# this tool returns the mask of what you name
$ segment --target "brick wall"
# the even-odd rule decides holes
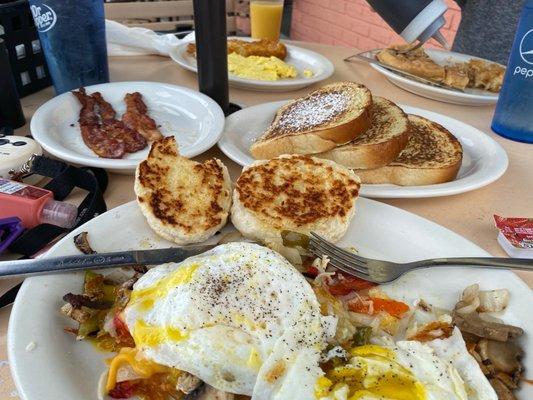
[[[293,0],[291,39],[307,41],[351,47],[361,50],[367,50],[402,42],[401,37],[394,32],[377,13],[373,11],[366,1],[362,0]],[[460,19],[460,9],[454,1],[446,0],[450,8],[445,15],[447,22],[442,32],[448,41],[452,44]]]

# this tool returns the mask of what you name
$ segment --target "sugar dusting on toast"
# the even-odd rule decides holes
[[[332,91],[330,92],[320,92],[314,93],[301,101],[294,102],[284,109],[279,118],[263,139],[267,139],[287,134],[291,134],[303,131],[307,131],[312,128],[318,127],[332,121],[341,116],[346,112],[349,106],[351,98],[345,91]]]

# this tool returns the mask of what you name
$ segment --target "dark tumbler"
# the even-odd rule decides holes
[[[225,4],[225,0],[193,0],[194,11],[195,33],[198,72],[199,90],[217,102],[226,115],[229,107],[228,78],[227,55],[226,12]]]
[[[0,38],[0,112],[0,128],[4,128],[9,127],[14,129],[22,126],[25,124],[25,120],[18,93],[10,64],[9,58],[4,41]],[[8,130],[2,130],[3,132]]]

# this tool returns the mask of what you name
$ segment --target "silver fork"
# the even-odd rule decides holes
[[[407,263],[398,263],[387,261],[366,258],[343,249],[326,240],[312,231],[308,248],[311,253],[317,257],[327,256],[331,265],[337,269],[354,276],[371,282],[383,284],[391,282],[408,272],[412,270],[437,266],[454,265],[465,265],[478,267],[499,269],[503,268],[533,271],[533,260],[529,259],[505,258],[478,258],[474,257],[454,258],[441,258],[424,260]]]

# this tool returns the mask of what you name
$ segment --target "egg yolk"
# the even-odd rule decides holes
[[[341,366],[334,367],[326,371],[326,377],[320,378],[317,383],[315,389],[316,399],[327,398],[336,389],[344,385],[349,388],[348,400],[356,400],[363,397],[385,398],[399,400],[426,400],[426,394],[423,384],[416,380],[411,371],[397,362],[393,351],[376,345],[367,345],[354,348],[350,351],[351,359],[349,363]]]
[[[134,326],[132,334],[135,344],[140,347],[153,347],[164,343],[181,341],[185,339],[189,336],[178,329],[167,326],[164,327],[152,326],[139,319]]]
[[[199,266],[198,264],[192,264],[187,266],[183,266],[165,277],[149,287],[132,291],[130,299],[129,306],[138,306],[141,310],[146,311],[153,307],[156,300],[160,298],[164,298],[168,293],[171,290],[177,286],[190,282],[193,278],[195,273]]]

